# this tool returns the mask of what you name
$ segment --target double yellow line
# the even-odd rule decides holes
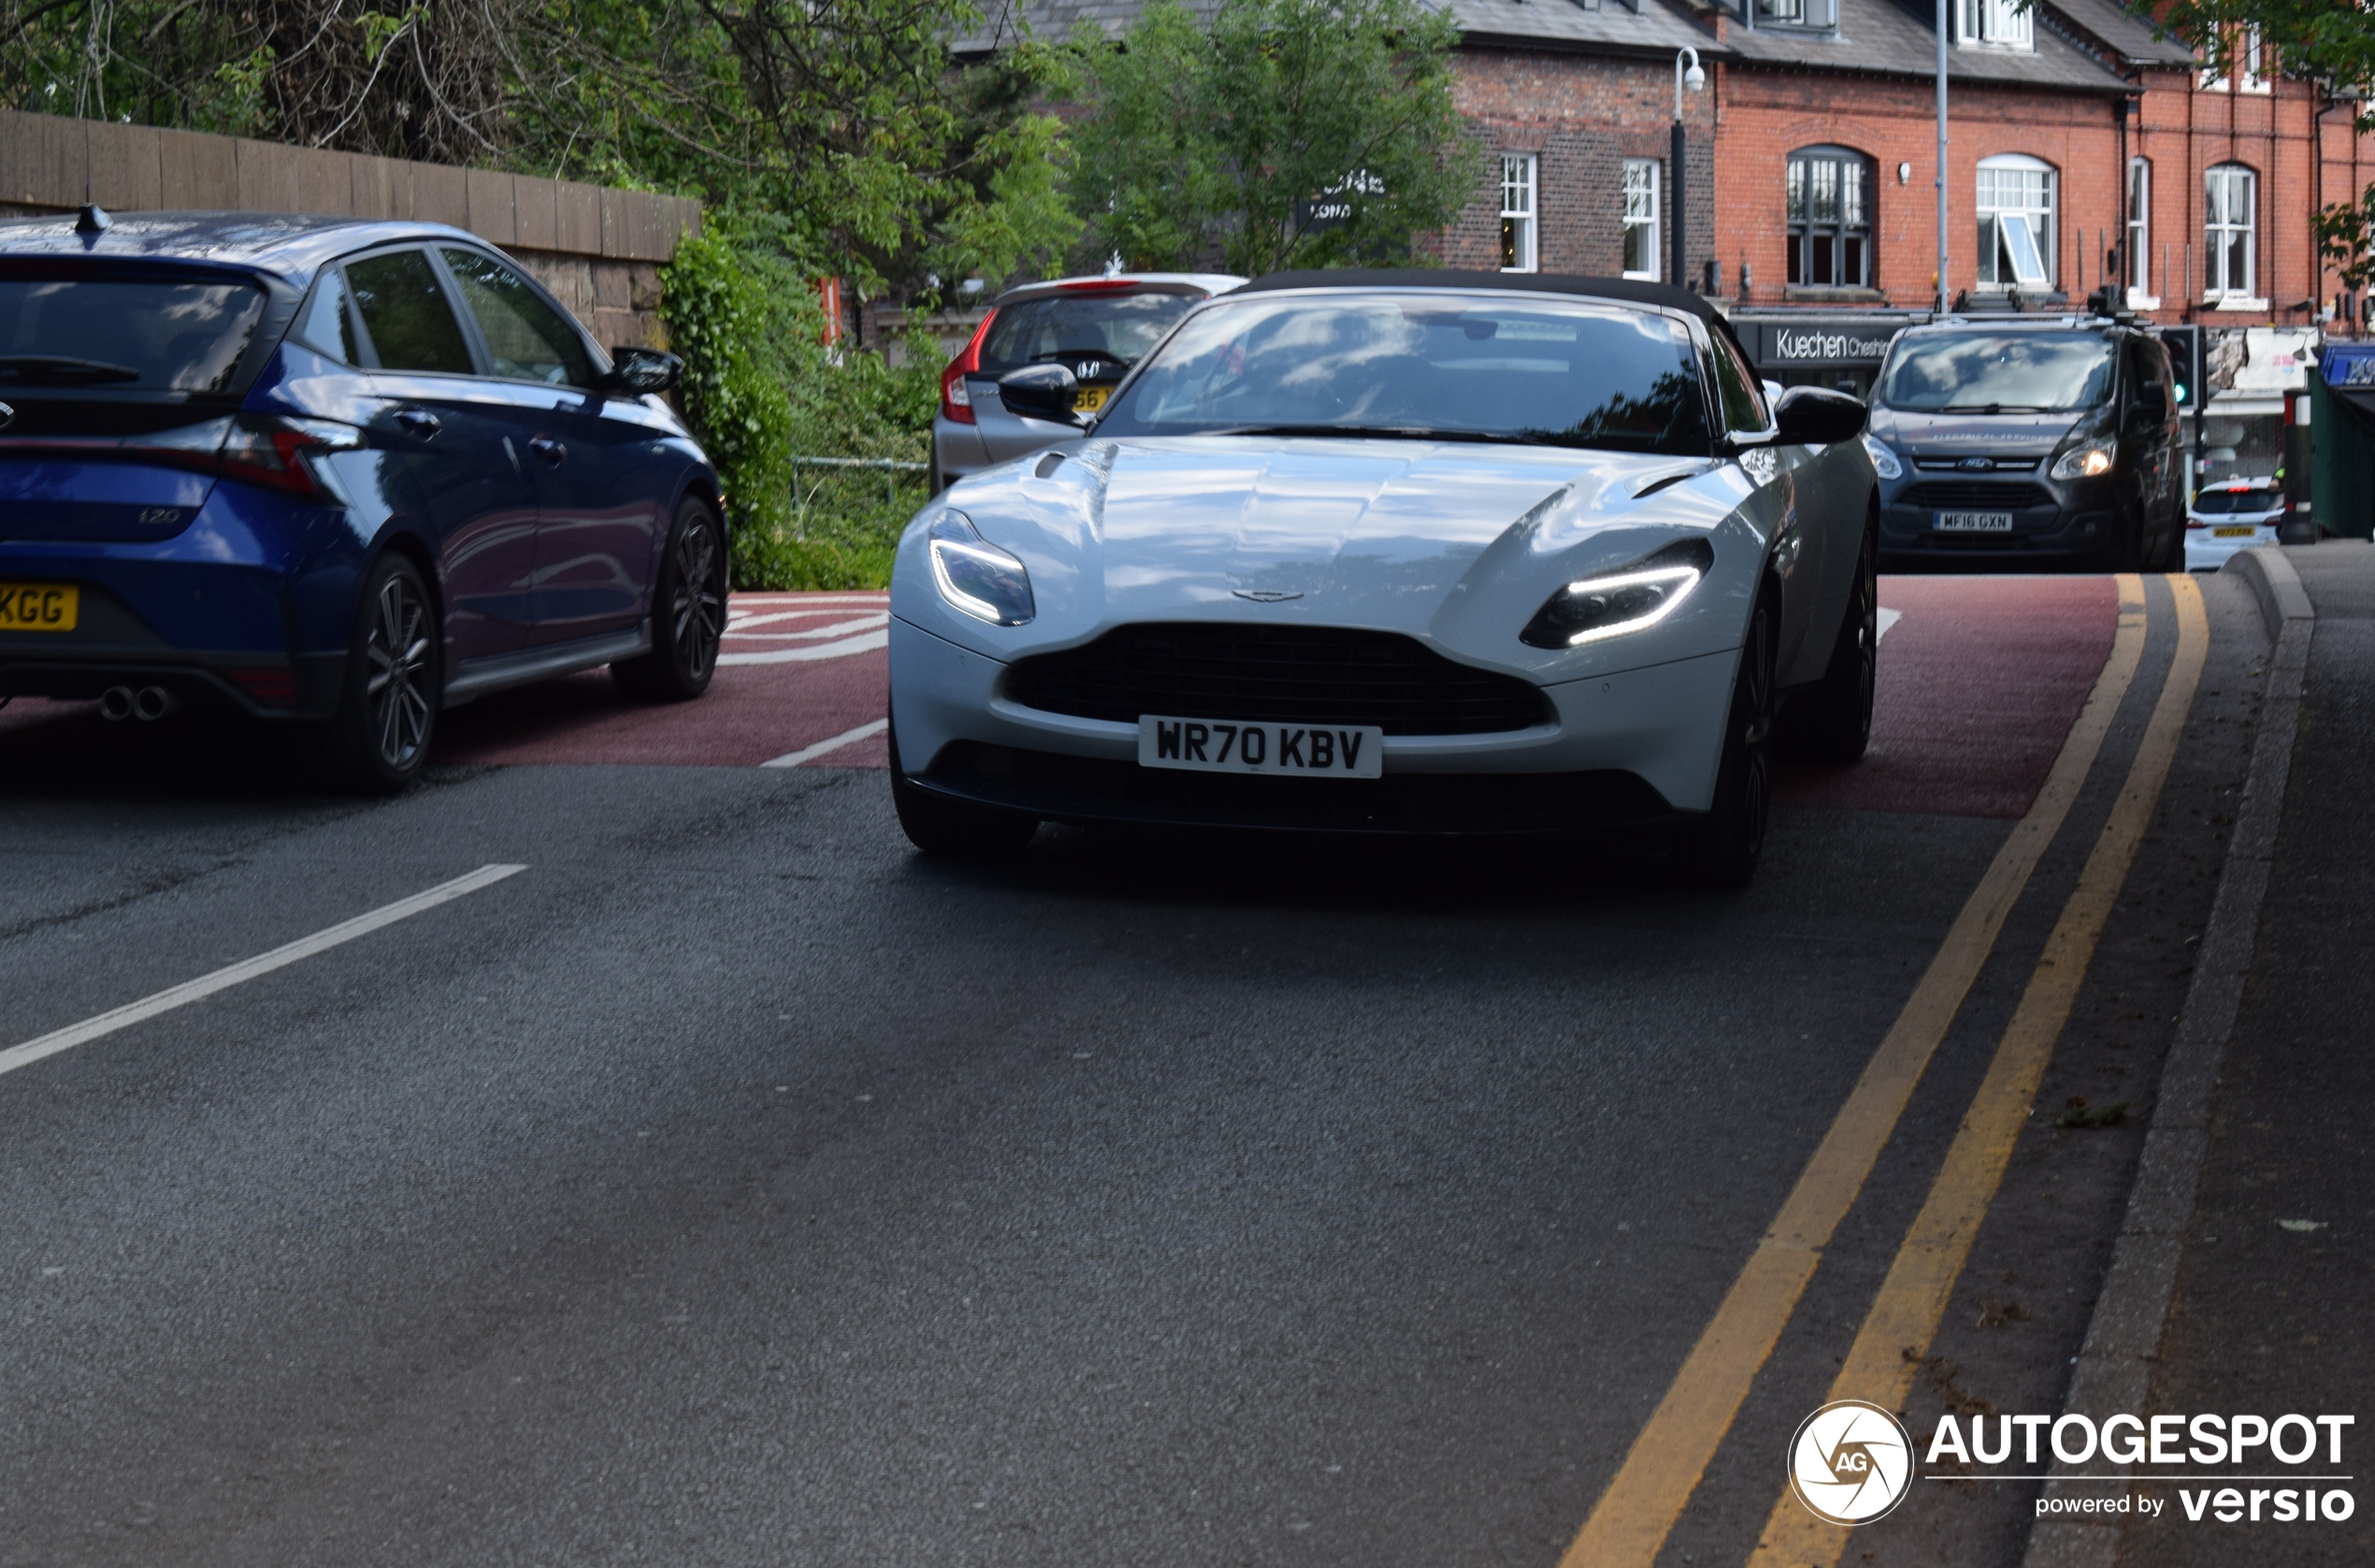
[[[1823,1248],[1859,1193],[2034,871],[2074,804],[2140,664],[2148,624],[2141,579],[2119,576],[2120,616],[2111,652],[2036,800],[2001,847],[1766,1232],[1562,1561],[1562,1568],[1650,1568],[1812,1278]],[[2197,584],[2185,576],[2168,578],[2178,622],[2178,648],[2125,782],[2040,957],[1965,1118],[1829,1394],[1900,1409],[1938,1324],[2156,803],[2176,750],[2207,654],[2208,626]],[[1783,1481],[1750,1568],[1827,1568],[1838,1561],[1849,1532],[1821,1521],[1796,1503]]]

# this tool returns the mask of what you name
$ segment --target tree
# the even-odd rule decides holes
[[[1075,202],[1087,221],[1089,254],[1117,254],[1131,267],[1185,269],[1217,262],[1247,276],[1287,267],[1408,260],[1415,236],[1443,229],[1473,193],[1472,157],[1455,104],[1450,53],[1459,37],[1456,23],[1411,0],[1224,0],[1207,30],[1175,0],[1152,0],[1118,45],[1089,37],[1076,44],[1087,116],[1075,127]]]

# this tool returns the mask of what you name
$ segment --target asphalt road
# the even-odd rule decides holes
[[[1854,773],[1793,772],[1764,871],[1744,895],[1691,895],[1621,853],[1116,842],[1051,829],[1011,866],[948,865],[908,851],[868,740],[792,769],[752,766],[864,726],[880,696],[876,650],[738,665],[692,710],[627,710],[594,682],[564,683],[459,713],[427,787],[369,805],[309,793],[282,738],[190,723],[144,732],[39,707],[0,716],[0,1051],[496,863],[525,871],[231,988],[0,1076],[0,1564],[1552,1564],[1576,1533],[2042,779],[2109,652],[2119,600],[2109,579],[1890,583],[1880,743]],[[1779,1449],[1835,1370],[2118,790],[2172,652],[2171,588],[2151,580],[2142,668],[2080,795],[1661,1561],[1741,1561],[1782,1481]],[[2148,1083],[2183,983],[2169,952],[2207,909],[2256,624],[2234,585],[2211,581],[2212,665],[2160,809],[2045,1093]],[[2073,1148],[2041,1123],[1991,1216],[1938,1355],[1980,1289],[1979,1343],[1922,1387],[2053,1392],[2123,1201],[2136,1132],[2114,1124]],[[1864,1561],[2014,1561],[2025,1496],[1955,1487],[1916,1497]],[[863,640],[864,628],[764,644],[745,618],[741,653]],[[1979,1268],[2029,1279],[2013,1316]]]

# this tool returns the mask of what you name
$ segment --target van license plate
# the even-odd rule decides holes
[[[2009,532],[2013,525],[2013,515],[2008,511],[1947,511],[1935,513],[1935,528],[1939,531],[1976,532]]]

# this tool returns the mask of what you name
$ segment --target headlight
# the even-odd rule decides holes
[[[2051,476],[2058,481],[2098,477],[2109,472],[2116,461],[2116,442],[2099,439],[2073,446],[2059,455],[2051,468]]]
[[[1883,442],[1866,432],[1861,439],[1878,477],[1892,482],[1903,476],[1903,468],[1895,453]]]
[[[984,539],[967,515],[950,509],[929,526],[928,545],[935,581],[943,598],[958,611],[997,626],[1015,626],[1029,622],[1036,611],[1027,569],[1018,558]]]
[[[1570,648],[1647,628],[1667,618],[1693,590],[1713,564],[1713,549],[1705,539],[1692,539],[1673,544],[1620,570],[1570,582],[1550,598],[1519,636],[1531,646],[1558,649]]]

